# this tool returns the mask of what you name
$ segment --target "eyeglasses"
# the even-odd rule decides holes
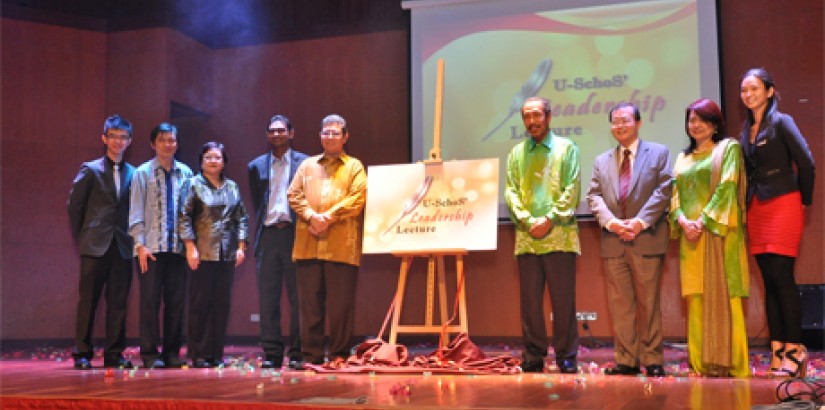
[[[326,138],[336,138],[342,136],[342,132],[340,131],[326,130],[320,133],[321,137]]]
[[[174,137],[162,137],[158,136],[156,139],[156,144],[164,144],[173,145],[177,144],[177,139]]]
[[[283,128],[271,128],[266,131],[270,134],[283,134],[287,133],[287,129]]]
[[[634,122],[632,119],[626,118],[616,118],[611,121],[611,125],[614,126],[620,126],[632,124]]]
[[[127,134],[107,134],[106,137],[107,139],[114,140],[127,141],[131,139],[131,136]]]

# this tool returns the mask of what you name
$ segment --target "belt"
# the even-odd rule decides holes
[[[267,228],[284,229],[292,225],[290,222],[286,221],[279,221],[279,222],[269,225],[266,226]]]

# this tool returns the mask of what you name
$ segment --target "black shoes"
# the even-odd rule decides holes
[[[276,369],[274,368],[280,369],[283,364],[283,356],[274,356],[266,355],[260,366],[260,367],[264,369]]]
[[[205,359],[199,358],[197,358],[193,360],[192,365],[193,368],[210,368],[214,367],[210,361]]]
[[[151,369],[177,369],[182,367],[182,366],[187,363],[176,356],[162,356],[160,357],[148,357],[143,359],[143,363],[144,367]]]
[[[646,366],[646,375],[649,377],[662,377],[666,376],[666,373],[662,365],[650,365]]]
[[[167,367],[167,363],[163,360],[158,358],[159,359],[149,360],[150,359],[144,360],[144,366],[150,369],[163,369]]]
[[[134,367],[131,361],[126,360],[121,356],[112,356],[108,357],[104,357],[104,362],[103,366],[106,368],[130,369]],[[74,360],[74,369],[86,370],[92,368],[91,359],[84,357],[76,357]]]
[[[220,359],[211,359],[197,358],[193,360],[192,365],[193,368],[212,368],[221,367],[221,368],[225,366],[225,362]]]
[[[298,355],[290,355],[288,364],[288,368],[292,369],[296,369],[300,366],[303,366],[303,360],[302,356]]]
[[[543,373],[545,366],[544,360],[526,360],[521,364],[522,372],[527,373]]]
[[[133,366],[132,362],[118,356],[116,357],[104,358],[104,367],[109,368],[131,369]]]
[[[165,362],[166,368],[181,368],[186,362],[177,357],[168,357],[163,359],[161,359]]]
[[[612,376],[615,375],[630,375],[634,376],[641,373],[639,368],[621,364],[617,364],[614,368],[606,368],[604,374]],[[661,366],[658,367],[661,369]]]
[[[226,364],[220,359],[208,359],[198,358],[193,360],[192,361],[192,367],[199,369],[210,369],[214,367],[219,367],[223,368]]]
[[[84,357],[79,357],[81,358],[76,358],[74,361],[74,368],[77,369],[84,370],[91,369],[92,367],[90,360]]]
[[[302,360],[298,361],[292,361],[291,359],[289,366],[291,369],[298,370],[306,370],[310,369],[310,365],[319,366],[324,365],[324,361],[322,360],[306,361]]]
[[[619,364],[614,367],[605,369],[605,375],[615,376],[616,375],[624,375],[635,376],[641,374],[640,368],[621,364]],[[662,365],[655,364],[657,365],[651,365],[645,366],[645,372],[648,377],[663,377],[667,375]]]
[[[521,364],[522,372],[529,373],[540,373],[545,371],[545,362],[542,360],[526,360]],[[578,372],[577,362],[573,359],[565,359],[557,361],[557,366],[560,372],[566,374],[574,374]]]
[[[564,359],[560,361],[557,361],[557,365],[561,373],[568,374],[574,374],[578,372],[577,362],[573,359]]]

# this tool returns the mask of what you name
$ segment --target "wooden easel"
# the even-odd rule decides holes
[[[430,250],[404,251],[392,252],[393,255],[402,258],[401,263],[390,331],[389,344],[395,344],[398,333],[414,333],[418,334],[468,332],[466,301],[464,286],[463,256],[467,254],[467,249],[434,249]],[[428,258],[426,306],[424,325],[399,325],[400,316],[403,304],[407,276],[412,260],[416,257],[424,257]],[[433,147],[429,153],[429,157],[422,162],[426,165],[441,165],[442,161],[440,145],[442,114],[444,71],[444,59],[439,59],[437,63],[437,71],[435,105]],[[446,273],[444,261],[444,256],[455,256],[458,299],[457,306],[460,324],[456,325],[448,325],[446,287],[445,277]],[[438,281],[440,317],[441,321],[439,325],[433,324],[433,314],[434,291],[436,275]],[[447,345],[447,340],[442,340],[443,344]]]
[[[449,333],[468,332],[468,327],[465,290],[464,285],[463,256],[467,254],[466,249],[443,249],[441,250],[402,251],[391,253],[402,259],[397,288],[395,296],[393,316],[390,330],[389,343],[395,345],[398,333],[439,334],[443,331]],[[424,325],[399,325],[400,317],[404,299],[407,276],[412,260],[416,257],[424,257],[428,258],[426,304]],[[457,307],[460,324],[456,325],[448,325],[446,284],[445,279],[446,274],[444,256],[456,256],[456,273],[458,301]],[[433,324],[433,309],[435,282],[437,274],[439,296],[440,324]],[[442,340],[443,345],[447,345],[447,340]]]

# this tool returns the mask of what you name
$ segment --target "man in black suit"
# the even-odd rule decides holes
[[[122,162],[124,152],[131,143],[132,125],[115,113],[104,121],[102,140],[105,147],[105,155],[95,160],[83,163],[78,174],[74,179],[68,202],[68,214],[72,233],[79,250],[81,260],[79,292],[75,340],[74,365],[76,369],[90,369],[94,353],[91,338],[96,308],[104,289],[106,289],[106,343],[104,347],[104,367],[129,368],[133,365],[122,356],[125,345],[125,325],[128,296],[132,279],[132,240],[127,231],[130,195],[129,189],[134,169],[132,165]]]
[[[306,154],[290,149],[290,143],[294,135],[294,129],[288,118],[282,115],[275,115],[270,119],[266,134],[271,150],[250,162],[248,166],[250,187],[256,215],[255,253],[259,293],[261,345],[265,353],[261,368],[282,368],[285,347],[281,331],[281,300],[282,286],[286,283],[286,291],[290,307],[289,338],[289,366],[296,367],[302,359],[299,324],[299,305],[294,264],[292,254],[295,235],[295,215],[288,203],[287,190],[299,165],[307,158]]]

